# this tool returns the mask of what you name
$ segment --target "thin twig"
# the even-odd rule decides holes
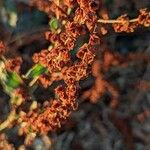
[[[8,117],[5,121],[0,124],[0,131],[1,131],[9,126],[16,118],[16,111],[14,110],[12,111],[11,111]]]
[[[123,22],[122,20],[117,20],[113,19],[109,20],[99,19],[98,21],[99,23],[108,24],[120,23],[124,23]],[[133,23],[138,21],[138,18],[133,19],[129,20],[129,23]]]

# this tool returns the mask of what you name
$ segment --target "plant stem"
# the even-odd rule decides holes
[[[121,23],[123,23],[123,21],[121,20],[110,19],[110,20],[99,19],[98,21],[99,23],[108,24]],[[133,19],[129,20],[129,23],[133,23],[138,21],[138,18]]]
[[[1,131],[9,126],[12,122],[13,121],[16,119],[16,111],[14,110],[12,111],[11,111],[8,117],[5,121],[0,124],[0,131]]]

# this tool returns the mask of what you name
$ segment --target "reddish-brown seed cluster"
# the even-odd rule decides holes
[[[44,85],[42,86],[46,88],[52,84],[52,80],[51,80],[50,76],[46,75],[48,74],[44,74],[39,77],[39,82],[42,84],[40,85]]]
[[[100,5],[100,1],[98,0],[77,0],[77,1],[80,6],[80,8],[77,8],[76,12],[75,13],[74,21],[79,23],[80,24],[85,24],[89,30],[91,32],[92,32],[96,29],[97,19],[96,11],[99,9]]]
[[[77,3],[76,0],[60,0],[62,1],[56,0],[50,0],[52,1],[46,0],[32,0],[31,3],[32,5],[37,7],[40,10],[45,12],[49,17],[54,16],[56,16],[58,18],[63,18],[63,19],[67,18],[67,10],[68,8],[72,8],[76,6]]]
[[[50,74],[43,74],[39,76],[38,80],[41,85],[45,88],[46,88],[51,85],[54,81],[59,81],[63,79],[62,73],[60,72],[54,72]]]
[[[70,50],[72,50],[76,41],[77,38],[81,35],[85,34],[85,30],[84,26],[81,26],[77,23],[72,22],[67,22],[64,32],[60,33],[60,35],[56,34],[57,33],[46,32],[46,39],[50,41],[51,43],[55,44],[55,47],[49,51],[50,50],[43,50],[39,53],[38,54],[34,54],[33,59],[33,60],[35,63],[39,63],[48,68],[51,73],[53,72],[57,72],[61,70],[61,68],[62,68],[69,63],[70,63]]]
[[[88,13],[92,12],[91,13],[93,12],[94,13],[98,10],[100,5],[100,1],[98,0],[77,0],[78,4],[79,4],[81,9],[82,9],[86,12],[90,12]]]
[[[22,58],[20,57],[15,57],[17,58],[10,59],[5,62],[5,64],[7,71],[12,72],[20,73],[20,70],[22,62]]]
[[[36,53],[33,57],[34,62],[39,63],[45,67],[49,68],[48,69],[51,73],[54,72],[60,71],[63,66],[67,64],[66,63],[70,60],[69,53],[66,48],[60,46],[58,47],[57,47],[51,50],[52,51],[44,50],[40,52],[42,53],[37,54]]]
[[[41,10],[47,13],[50,18],[55,16],[59,21],[59,25],[61,29],[52,32],[48,31],[45,33],[45,37],[51,44],[51,49],[45,49],[40,52],[33,55],[33,60],[35,64],[39,64],[43,66],[48,69],[48,72],[39,76],[37,81],[46,88],[50,86],[53,82],[63,80],[63,85],[59,85],[55,90],[55,99],[50,99],[47,105],[40,108],[33,109],[21,116],[18,122],[22,122],[22,131],[25,133],[31,132],[46,133],[50,131],[54,131],[61,126],[62,122],[63,124],[69,116],[72,111],[77,109],[78,104],[76,100],[79,87],[79,81],[85,78],[90,73],[89,68],[93,63],[95,56],[95,51],[100,48],[100,36],[98,31],[100,23],[112,23],[114,28],[116,32],[133,32],[138,25],[142,25],[146,27],[150,27],[150,13],[145,9],[140,10],[140,14],[138,18],[130,21],[126,14],[121,16],[116,20],[109,20],[106,16],[105,19],[99,20],[97,14],[101,4],[101,0],[51,0],[53,1],[45,0],[32,0],[32,4]],[[84,96],[90,98],[92,102],[96,102],[98,98],[102,95],[107,91],[111,93],[112,95],[111,107],[114,108],[118,105],[118,92],[115,87],[108,83],[104,78],[104,73],[113,65],[117,65],[120,63],[118,57],[108,51],[100,52],[102,58],[101,62],[96,61],[93,66],[92,73],[96,80],[95,84],[90,91],[87,91]],[[16,57],[18,58],[8,60],[5,64],[7,71],[12,72],[20,73],[20,68],[22,61],[21,57]],[[15,90],[16,96],[20,96],[24,99],[27,99],[29,97],[24,88],[20,87]],[[4,54],[5,48],[4,44],[0,41],[0,56]],[[78,42],[78,40],[83,37],[87,37],[85,41],[81,46]],[[107,32],[103,26],[101,26],[101,33],[106,34]],[[72,58],[71,53],[73,49],[76,54],[76,58]],[[67,13],[72,9],[73,14]]]
[[[74,7],[76,3],[76,0],[63,0],[64,4],[65,5],[70,8]]]
[[[146,27],[150,27],[150,11],[149,13],[147,9],[142,9],[141,8],[140,13],[137,19],[131,20],[129,20],[129,18],[126,14],[119,17],[118,16],[117,22],[118,20],[118,23],[114,23],[113,26],[113,27],[116,33],[117,32],[134,32],[135,28],[136,28],[140,25],[142,25]]]
[[[138,23],[145,26],[146,27],[150,27],[150,12],[145,8],[146,9],[141,9],[140,12],[140,14],[138,18]]]
[[[43,50],[39,53],[34,54],[33,59],[34,63],[38,63],[45,67],[47,67],[49,72],[48,74],[41,75],[38,80],[42,83],[44,87],[47,87],[57,80],[64,80],[65,85],[59,86],[55,89],[55,94],[57,99],[51,100],[50,105],[45,108],[43,112],[40,112],[40,110],[36,110],[26,114],[23,118],[23,122],[25,122],[24,132],[28,132],[29,128],[36,132],[44,133],[49,131],[53,131],[60,127],[63,122],[67,119],[71,112],[77,108],[77,104],[76,100],[77,94],[77,90],[79,87],[79,81],[87,76],[89,72],[88,69],[93,62],[95,56],[94,54],[95,50],[99,48],[100,40],[97,29],[98,29],[98,24],[96,12],[100,6],[100,0],[80,0],[74,1],[70,0],[58,1],[41,1],[33,0],[33,1],[39,9],[45,11],[49,16],[52,11],[57,18],[61,18],[65,20],[65,25],[63,30],[59,34],[54,32],[46,32],[45,36],[48,41],[53,44],[53,48],[49,50]],[[93,88],[92,92],[88,92],[88,96],[94,101],[101,95],[106,91],[112,92],[112,98],[111,107],[116,107],[118,103],[118,93],[116,89],[104,79],[102,72],[106,71],[111,65],[115,65],[119,63],[114,55],[107,52],[103,54],[104,59],[102,65],[98,64],[99,69],[92,73],[96,78],[96,84]],[[144,21],[144,17],[148,16],[147,10],[142,10],[139,18],[131,23],[126,15],[123,15],[116,20],[120,22],[118,23],[112,24],[116,32],[133,32],[139,20],[141,20],[139,24],[149,24]],[[82,36],[87,36],[90,32],[90,36],[88,41],[78,48],[76,55],[78,59],[74,62],[72,61],[70,52],[74,49],[77,40]],[[75,6],[76,8],[73,18],[68,19],[66,15],[67,13],[67,7],[73,8],[71,7]],[[57,74],[57,78],[52,78]]]
[[[56,94],[58,98],[58,99],[53,100],[51,105],[44,108],[43,107],[43,112],[40,112],[39,110],[32,112],[29,113],[25,116],[24,116],[23,120],[27,123],[23,129],[24,132],[28,133],[30,128],[33,132],[45,133],[49,131],[54,131],[58,128],[61,127],[61,124],[64,123],[70,114],[73,109],[74,111],[77,107],[76,96],[76,86],[72,85],[73,86],[66,87],[60,86],[55,89]]]
[[[116,32],[133,32],[134,30],[137,26],[137,22],[130,23],[129,20],[128,16],[126,15],[127,14],[123,15],[117,18],[119,19],[116,19],[122,23],[115,23],[114,22],[113,27],[115,31]]]
[[[90,14],[94,14],[97,9],[95,4],[98,4],[91,0],[89,1],[89,5],[87,5],[87,1],[83,1],[78,1],[79,6],[78,10],[82,10],[86,8],[85,14],[86,18],[81,24],[80,19],[78,20],[76,16],[72,19],[75,21],[66,21],[65,28],[59,35],[53,32],[46,32],[46,39],[53,43],[54,47],[50,50],[43,50],[39,53],[34,54],[33,59],[34,63],[39,63],[44,66],[48,68],[49,74],[40,76],[39,81],[44,84],[45,87],[48,87],[54,80],[52,79],[56,73],[58,74],[57,79],[63,79],[66,85],[62,86],[58,86],[55,90],[55,92],[57,99],[51,100],[51,105],[45,108],[44,107],[44,112],[40,112],[37,110],[29,113],[24,116],[22,121],[26,123],[24,128],[24,132],[28,132],[29,127],[35,132],[39,132],[42,133],[55,130],[60,127],[63,122],[67,119],[71,112],[77,108],[77,104],[76,99],[77,95],[78,83],[81,79],[85,78],[88,74],[88,68],[92,63],[95,57],[94,52],[98,47],[100,40],[95,30],[91,31],[97,26],[95,16]],[[78,60],[74,61],[76,62],[71,61],[71,57],[70,52],[74,47],[76,42],[79,37],[87,34],[90,30],[91,34],[88,43],[83,44],[78,50],[77,55]],[[83,17],[78,15],[79,18]],[[71,2],[70,0],[65,2]],[[88,32],[87,28],[90,29]],[[92,23],[94,19],[94,24]]]

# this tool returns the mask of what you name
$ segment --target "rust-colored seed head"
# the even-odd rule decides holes
[[[20,70],[22,62],[22,58],[21,57],[17,57],[13,59],[9,59],[5,64],[6,68],[9,72],[13,72],[20,73]]]
[[[141,9],[140,12],[140,16],[139,14],[138,20],[139,24],[144,25],[146,27],[150,27],[150,12],[147,12],[149,11],[145,8],[146,9]]]
[[[44,133],[49,131],[53,131],[60,127],[65,121],[73,110],[76,110],[78,105],[76,101],[78,86],[78,82],[86,77],[89,73],[88,69],[89,65],[91,65],[94,60],[95,55],[94,53],[100,43],[99,37],[96,33],[92,33],[93,32],[95,27],[97,26],[95,14],[97,9],[98,5],[97,1],[89,0],[89,4],[87,6],[87,1],[81,0],[83,1],[77,1],[79,5],[72,20],[67,20],[63,31],[58,34],[51,32],[46,32],[45,36],[47,40],[54,44],[54,47],[50,50],[43,50],[40,52],[33,55],[33,60],[35,63],[39,63],[43,66],[48,68],[50,75],[41,75],[38,80],[42,83],[44,87],[48,87],[56,78],[55,74],[59,74],[58,80],[63,79],[65,83],[65,86],[60,85],[55,89],[56,99],[52,100],[50,105],[44,108],[44,112],[41,113],[37,110],[27,114],[23,117],[23,121],[26,122],[26,126],[24,128],[24,132],[28,132],[27,128],[32,128],[33,131],[36,132]],[[85,36],[90,30],[91,34],[89,41],[79,48],[78,53],[77,51],[77,56],[80,60],[74,63],[71,59],[70,51],[73,49],[77,40],[81,36]],[[76,4],[76,1],[66,0],[64,4],[68,7],[73,7],[73,4]],[[57,5],[62,11],[63,7],[63,4],[52,1],[50,5]],[[40,1],[36,4],[42,9],[46,9],[47,5],[43,7],[42,4],[40,7],[39,3],[43,3]],[[62,17],[58,13],[56,10],[56,16]],[[50,10],[45,10],[47,13]]]

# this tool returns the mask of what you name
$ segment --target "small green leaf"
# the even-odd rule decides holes
[[[51,31],[52,30],[56,30],[58,27],[58,20],[56,18],[52,18],[49,23]]]
[[[41,75],[47,72],[48,71],[47,68],[46,68],[39,64],[37,64],[32,68],[31,68],[25,76],[25,78],[32,79]]]
[[[9,73],[11,72],[7,73],[7,78],[5,83],[6,85],[5,86],[9,89],[14,89],[19,87],[22,82],[22,80],[20,76],[16,73],[14,72]]]

